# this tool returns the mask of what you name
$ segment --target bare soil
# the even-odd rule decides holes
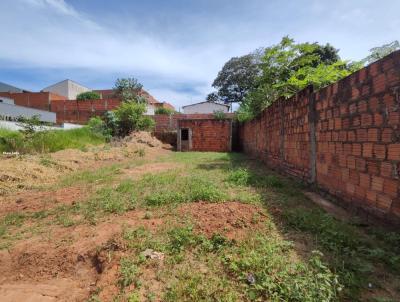
[[[91,147],[87,151],[83,151],[75,149],[62,150],[51,154],[43,155],[24,155],[11,158],[1,158],[0,181],[0,197],[13,193],[40,188],[54,184],[59,178],[63,174],[73,171],[88,169],[95,169],[112,163],[121,162],[131,158],[143,156],[143,159],[152,158],[168,153],[172,146],[163,144],[147,132],[138,132],[122,140],[115,141],[108,145]]]
[[[195,230],[209,237],[215,234],[220,234],[225,236],[230,239],[240,240],[250,231],[254,232],[256,230],[262,228],[267,218],[262,210],[258,206],[236,202],[214,203],[199,202],[184,205],[180,208],[179,213],[184,216],[190,215],[192,217],[195,224]]]

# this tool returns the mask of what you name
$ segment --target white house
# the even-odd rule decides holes
[[[91,89],[68,79],[64,80],[55,84],[42,89],[42,91],[47,92],[51,92],[65,97],[69,100],[75,100],[77,96],[81,93],[89,91],[91,91]]]
[[[221,111],[228,114],[230,106],[229,105],[205,101],[206,102],[202,102],[188,105],[182,107],[184,115],[185,114],[208,114],[213,113],[217,111]]]

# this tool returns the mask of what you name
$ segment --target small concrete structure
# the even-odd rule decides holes
[[[224,152],[230,152],[232,149],[232,120],[230,119],[219,120],[213,119],[182,119],[178,120],[177,139],[177,151],[201,151]]]
[[[205,101],[206,102],[202,102],[188,105],[182,107],[184,115],[185,114],[208,114],[221,111],[225,113],[228,113],[230,106],[228,105],[217,103]]]

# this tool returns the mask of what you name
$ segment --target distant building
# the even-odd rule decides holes
[[[202,102],[188,105],[182,107],[184,115],[185,114],[208,114],[213,113],[217,111],[221,111],[226,113],[230,112],[229,111],[230,106],[228,105],[217,103],[206,101]]]
[[[17,93],[28,92],[30,91],[24,90],[22,89],[2,82],[0,82],[0,92],[13,93]]]
[[[43,90],[41,91],[54,93],[64,97],[69,100],[76,100],[77,96],[81,93],[89,91],[91,91],[91,89],[68,79],[64,80],[55,84],[42,89]]]

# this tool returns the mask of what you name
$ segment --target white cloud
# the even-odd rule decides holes
[[[193,2],[180,8],[171,7],[171,11],[138,16],[134,10],[124,14],[107,11],[107,19],[99,8],[97,13],[82,11],[63,0],[0,0],[0,31],[2,39],[0,46],[0,59],[4,68],[26,68],[46,70],[60,74],[60,79],[70,76],[65,71],[76,69],[84,70],[86,75],[92,73],[93,77],[100,75],[122,74],[145,78],[145,85],[149,87],[150,92],[159,98],[179,105],[202,100],[211,89],[210,84],[220,68],[230,57],[244,54],[256,48],[278,42],[283,35],[289,34],[298,41],[314,41],[329,42],[341,49],[345,59],[360,59],[372,47],[398,38],[395,33],[399,23],[396,13],[400,5],[384,3],[378,6],[371,0],[349,2],[340,0],[334,6],[330,1],[314,0],[290,2],[253,0],[229,2],[219,1],[201,1],[203,10],[195,11]],[[191,85],[191,90],[180,89]],[[121,2],[116,2],[116,6],[121,6]]]

